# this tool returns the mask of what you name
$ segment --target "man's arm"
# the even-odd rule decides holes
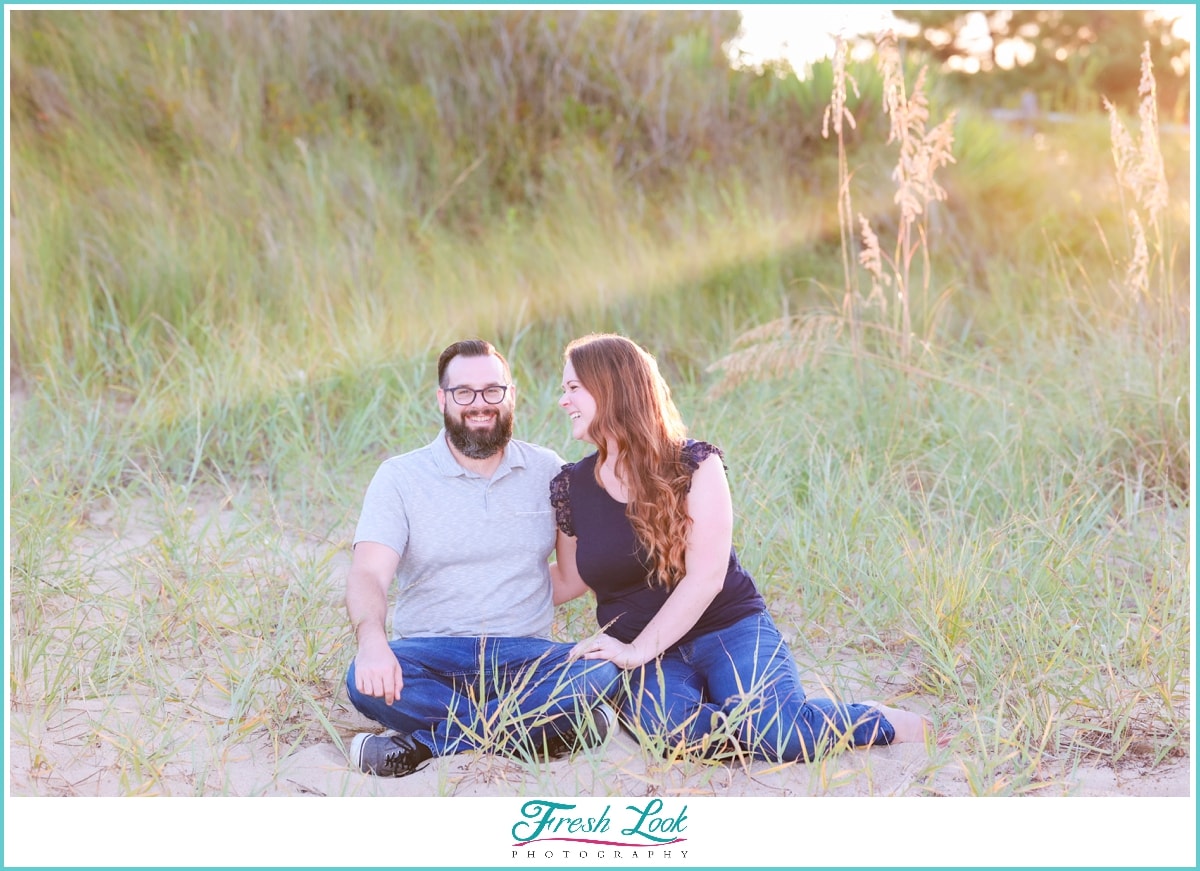
[[[550,567],[553,590],[553,601],[556,606],[585,594],[590,589],[579,575],[576,562],[576,539],[558,530],[556,542],[556,560]]]
[[[347,579],[345,600],[348,617],[357,639],[358,649],[355,660],[355,687],[363,694],[383,698],[389,705],[399,698],[403,684],[401,668],[389,645],[386,629],[387,595],[401,557],[392,548],[375,542],[361,541],[354,547],[352,562]]]

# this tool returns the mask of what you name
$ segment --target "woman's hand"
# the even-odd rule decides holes
[[[607,634],[601,633],[578,642],[571,651],[570,659],[607,660],[622,669],[630,669],[643,665],[646,660],[634,645],[625,643]]]

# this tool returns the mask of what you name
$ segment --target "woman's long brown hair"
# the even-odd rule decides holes
[[[651,560],[656,581],[672,589],[686,573],[685,559],[690,523],[686,501],[693,470],[683,462],[682,453],[686,429],[653,357],[630,339],[614,334],[593,334],[571,341],[565,353],[579,381],[596,401],[596,413],[589,429],[589,438],[597,447],[596,479],[600,484],[600,469],[608,457],[608,441],[614,441],[618,451],[616,471],[628,490],[627,516]]]

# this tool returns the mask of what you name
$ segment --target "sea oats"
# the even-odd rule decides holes
[[[909,357],[912,344],[911,265],[919,253],[924,267],[922,288],[929,293],[928,219],[929,204],[946,199],[946,192],[934,177],[938,169],[952,162],[954,112],[931,129],[925,69],[919,70],[910,95],[904,79],[903,67],[894,34],[886,32],[877,39],[877,63],[883,77],[883,104],[890,121],[887,144],[898,144],[899,154],[892,176],[897,188],[894,199],[901,212],[894,246],[886,250],[867,218],[859,214],[859,235],[854,232],[850,186],[851,176],[846,157],[843,121],[854,127],[853,117],[846,106],[848,82],[858,96],[858,86],[846,71],[846,44],[839,38],[834,52],[831,102],[824,111],[822,133],[827,139],[832,128],[838,144],[838,217],[845,284],[840,313],[794,318],[788,315],[742,334],[734,344],[737,350],[714,363],[710,370],[724,373],[714,389],[719,392],[752,377],[776,377],[817,360],[847,329],[850,348],[856,356],[863,351],[863,314],[877,306],[879,319],[886,318],[891,307],[893,323],[878,332],[896,341],[895,354],[901,361]],[[870,278],[870,292],[865,298],[860,290],[858,265]]]
[[[851,129],[855,128],[854,116],[846,109],[847,82],[853,89],[856,97],[860,96],[857,82],[846,70],[846,42],[839,38],[836,42],[834,55],[832,59],[833,71],[833,86],[830,105],[826,107],[823,117],[822,134],[823,138],[828,138],[831,122],[836,136],[841,137],[843,133],[842,121],[849,124]]]
[[[1139,86],[1140,103],[1139,108],[1140,129],[1141,187],[1139,191],[1139,201],[1147,212],[1152,222],[1156,222],[1162,211],[1166,208],[1168,200],[1168,190],[1159,139],[1156,86],[1149,49],[1149,43],[1145,43],[1141,59],[1141,80]]]
[[[1104,106],[1109,116],[1112,153],[1119,191],[1135,204],[1127,209],[1127,223],[1131,252],[1125,271],[1125,289],[1135,301],[1145,300],[1150,294],[1150,280],[1156,260],[1160,263],[1164,260],[1160,219],[1168,204],[1169,195],[1159,138],[1156,85],[1147,42],[1141,57],[1141,78],[1139,86],[1139,135],[1136,143],[1120,119],[1117,107],[1105,98]],[[1153,229],[1155,241],[1153,258],[1147,235],[1147,227]]]
[[[858,338],[856,307],[857,295],[857,277],[852,268],[850,252],[853,246],[852,209],[850,193],[850,176],[845,143],[843,121],[847,122],[852,129],[856,126],[853,116],[846,108],[847,83],[853,88],[856,98],[860,95],[857,82],[846,70],[847,47],[845,40],[839,37],[836,41],[833,62],[833,78],[831,102],[824,112],[822,131],[823,137],[828,138],[831,123],[836,136],[838,151],[838,187],[837,208],[844,282],[843,310],[851,323],[851,331],[856,343]]]
[[[841,317],[823,313],[815,313],[802,316],[787,315],[754,328],[741,335],[735,345],[736,350],[711,364],[706,371],[722,373],[713,388],[716,395],[725,392],[748,380],[784,377],[818,361],[841,336],[845,322]]]
[[[872,289],[866,304],[877,303],[883,312],[886,316],[887,302],[883,290],[892,284],[892,276],[884,271],[883,255],[877,235],[873,230],[867,218],[860,213],[859,217],[863,248],[859,255],[859,263],[867,270],[872,280]]]
[[[1150,257],[1143,226],[1136,210],[1131,209],[1128,214],[1130,229],[1133,240],[1133,252],[1126,273],[1126,286],[1136,299],[1144,299],[1149,292]]]

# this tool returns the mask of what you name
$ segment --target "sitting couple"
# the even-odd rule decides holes
[[[349,749],[351,764],[367,773],[402,777],[435,756],[482,748],[528,759],[554,758],[601,742],[615,723],[610,698],[628,723],[671,748],[682,744],[698,753],[736,752],[771,761],[812,760],[831,748],[925,740],[926,718],[877,703],[847,704],[805,696],[793,657],[732,545],[732,503],[721,452],[711,444],[690,439],[653,358],[631,340],[615,335],[593,335],[574,341],[566,348],[561,406],[569,417],[572,436],[596,448],[579,463],[567,464],[551,450],[512,439],[515,393],[508,364],[492,345],[479,339],[452,344],[439,357],[437,400],[445,425],[430,445],[384,461],[368,487],[357,528],[345,600],[359,648],[346,676],[349,698],[356,709],[388,730],[356,735]],[[574,645],[549,641],[554,606],[590,591],[596,595],[599,633]],[[385,627],[388,595],[394,581],[398,587],[390,642]]]

